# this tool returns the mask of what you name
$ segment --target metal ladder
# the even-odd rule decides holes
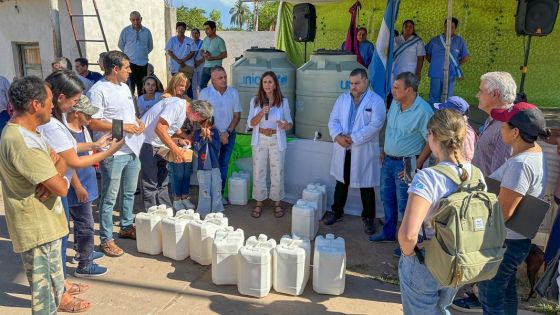
[[[65,0],[66,6],[72,28],[73,36],[76,43],[80,58],[84,57],[82,51],[80,43],[83,42],[93,42],[104,43],[107,53],[109,49],[104,30],[100,17],[96,2],[96,0],[92,0],[93,5],[95,10],[95,14],[72,14],[70,4],[70,0]],[[87,17],[96,17],[100,28],[103,39],[85,39],[85,28],[84,31],[84,39],[79,39],[76,30],[74,18],[85,18]],[[89,64],[95,64],[94,62]]]

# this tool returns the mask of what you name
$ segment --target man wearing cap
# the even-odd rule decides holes
[[[473,159],[474,151],[476,140],[476,134],[474,130],[468,121],[469,104],[462,98],[458,96],[452,96],[447,99],[445,103],[434,103],[435,110],[447,109],[451,109],[456,111],[460,113],[463,117],[465,121],[466,129],[466,133],[463,145],[462,155],[465,160],[470,163]]]

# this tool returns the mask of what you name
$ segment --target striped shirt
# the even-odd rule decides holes
[[[501,122],[488,118],[485,123],[482,131],[476,144],[472,164],[478,167],[486,177],[491,174],[507,161],[506,160],[511,156],[511,147],[503,143],[500,130],[501,126]]]

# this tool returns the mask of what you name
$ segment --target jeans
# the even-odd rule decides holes
[[[70,208],[70,214],[74,223],[74,236],[75,248],[78,253],[78,261],[79,267],[85,267],[92,262],[92,256],[94,245],[94,222],[92,210],[92,202],[90,201]]]
[[[385,156],[381,172],[381,178],[380,193],[384,208],[384,219],[383,234],[388,238],[396,238],[398,216],[398,212],[404,214],[408,198],[408,185],[400,178],[398,174],[403,171],[404,167],[402,159],[393,159],[387,156]]]
[[[67,277],[67,273],[66,264],[67,260],[66,251],[68,243],[69,234],[67,234],[61,238],[61,256],[63,275],[66,280]],[[70,230],[69,222],[70,218],[70,211],[69,209],[67,197],[61,197],[61,201],[63,206],[69,230]]]
[[[547,242],[544,259],[546,263],[549,263],[556,255],[560,248],[560,207],[557,211],[557,214],[549,235],[549,238]]]
[[[142,85],[142,81],[145,76],[147,76],[147,70],[148,66],[147,64],[143,66],[138,65],[130,63],[130,68],[132,72],[130,74],[128,83],[131,90],[132,95],[134,95],[135,87],[137,90],[137,96],[139,96],[143,94],[142,90],[143,86]]]
[[[517,314],[518,304],[518,297],[516,285],[516,281],[517,267],[524,262],[530,250],[531,240],[527,239],[516,240],[506,239],[505,243],[506,249],[504,256],[497,273],[493,279],[484,281],[478,283],[479,293],[479,297],[483,310],[483,314],[500,315],[512,315]]]
[[[1,135],[1,134],[8,121],[10,120],[10,117],[7,110],[3,110],[5,111],[0,112],[0,137]]]
[[[344,183],[337,181],[336,183],[334,197],[334,202],[331,208],[333,211],[336,217],[342,217],[344,212],[344,207],[347,199],[350,180],[351,158],[351,151],[346,151],[344,166]],[[361,217],[365,219],[375,219],[375,192],[373,187],[365,187],[360,189],[363,210],[362,211]]]
[[[197,177],[199,185],[199,194],[197,207],[197,211],[202,217],[211,212],[223,212],[224,210],[221,191],[221,181],[219,169],[215,168],[209,170],[197,170]]]
[[[226,182],[228,171],[229,162],[232,154],[235,142],[236,134],[235,130],[229,134],[228,143],[224,145],[221,145],[220,149],[219,160],[220,171],[222,183],[222,193],[224,189]]]
[[[399,262],[398,268],[400,283],[400,289],[404,315],[416,315],[451,314],[448,308],[457,292],[458,289],[446,287],[442,287],[434,278],[424,264],[420,264],[416,255],[408,256],[401,255]]]
[[[157,154],[158,149],[147,143],[143,143],[140,153],[141,171],[141,177],[144,200],[144,207],[147,209],[153,206],[164,204],[171,208],[172,204],[169,196],[168,189],[169,180],[168,178],[167,161]]]
[[[120,210],[120,225],[121,229],[130,227],[133,223],[133,217],[134,195],[137,187],[138,177],[141,166],[139,158],[132,154],[126,154],[122,155],[114,155],[105,159],[101,163],[102,191],[99,210],[100,214],[100,234],[101,244],[113,239],[113,211],[119,190],[121,187],[123,198],[123,206]],[[121,180],[122,178],[122,188],[121,186]]]
[[[208,83],[211,77],[211,68],[209,67],[203,67],[201,78],[201,81],[199,82],[200,86],[200,91],[208,86]]]
[[[192,162],[179,163],[175,163],[169,162],[167,166],[169,173],[171,189],[173,193],[174,197],[180,197],[189,194],[190,186],[190,176],[192,175],[193,169]]]
[[[445,101],[440,99],[443,93],[443,78],[436,78],[430,77],[430,85],[429,100],[429,104],[433,106],[434,103],[439,103]],[[449,77],[448,84],[448,97],[453,96],[456,79],[455,77]]]

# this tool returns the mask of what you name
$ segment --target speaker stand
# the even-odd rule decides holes
[[[307,61],[307,42],[308,41],[304,42],[304,63],[308,62]]]
[[[516,102],[527,102],[527,96],[524,91],[524,88],[525,78],[528,71],[528,66],[527,68],[528,63],[529,53],[531,44],[532,36],[528,34],[528,41],[526,46],[525,49],[524,64],[520,68],[521,74],[522,72],[520,83],[519,93],[518,93],[516,98]]]

